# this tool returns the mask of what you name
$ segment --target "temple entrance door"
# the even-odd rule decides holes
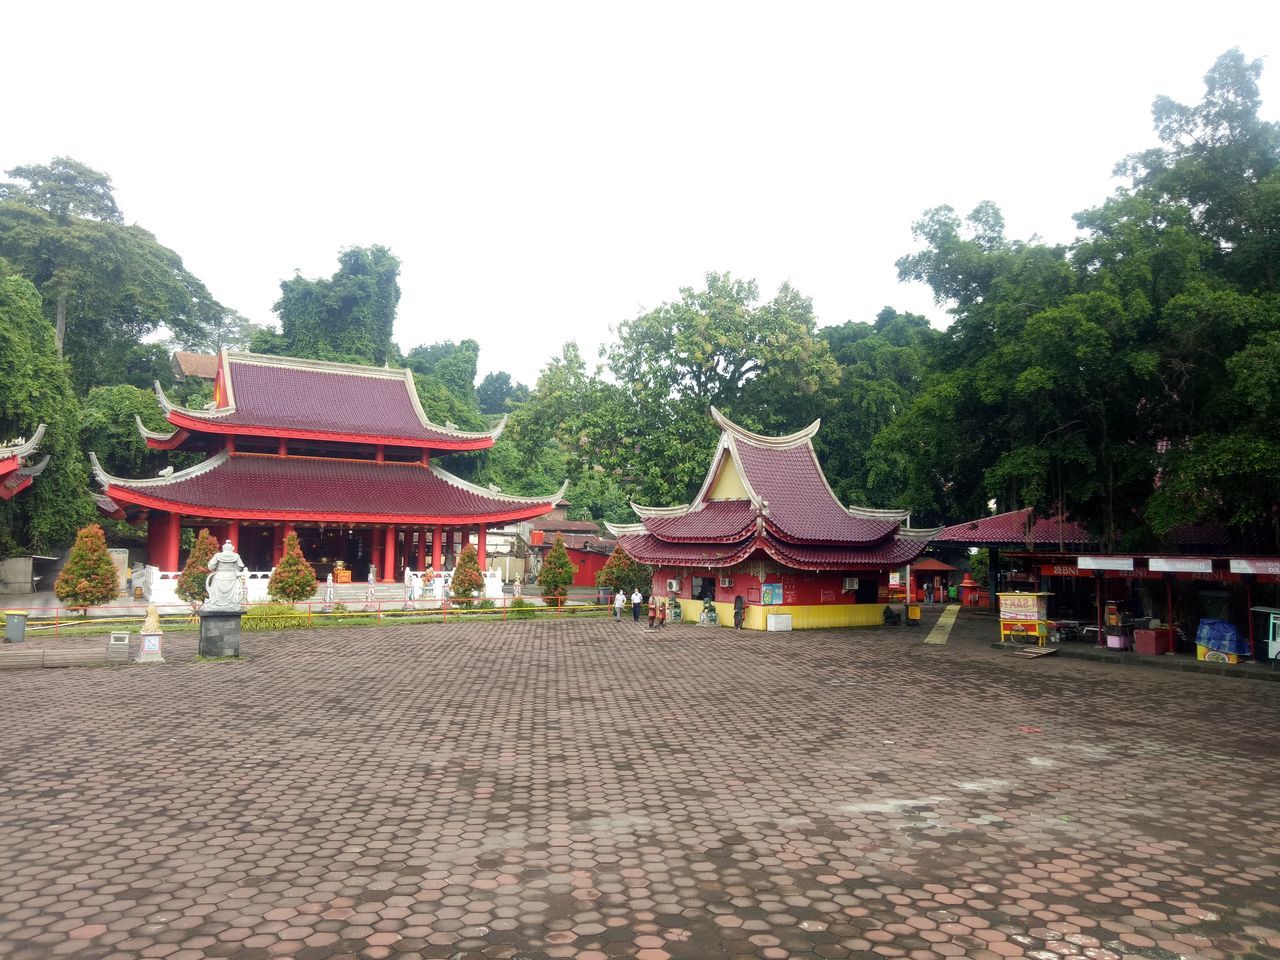
[[[249,526],[242,523],[240,530],[240,542],[236,545],[236,549],[247,568],[252,571],[267,571],[271,569],[272,552],[274,532],[273,528]]]
[[[318,579],[323,582],[328,574],[335,570],[337,562],[341,561],[352,574],[352,582],[363,582],[367,578],[369,559],[365,554],[364,532],[341,526],[326,526],[322,530],[319,526],[298,528],[299,541],[304,556],[314,569]]]

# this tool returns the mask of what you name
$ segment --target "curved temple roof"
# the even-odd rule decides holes
[[[224,434],[253,434],[351,442],[380,443],[443,449],[482,449],[491,446],[505,425],[505,420],[492,432],[465,432],[434,424],[425,417],[416,392],[412,371],[224,351],[220,356],[215,395],[219,406],[205,411],[173,405],[157,382],[155,390],[168,418],[175,427]],[[163,442],[174,436],[146,431],[144,435]]]
[[[90,456],[93,472],[109,498],[117,504],[130,503],[192,515],[234,519],[276,519],[433,524],[527,519],[548,513],[562,497],[567,486],[546,497],[517,497],[500,494],[467,482],[433,465],[247,454],[221,453],[194,467],[165,477],[131,480],[114,477],[105,472],[92,452]]]
[[[46,425],[42,423],[38,425],[31,438],[0,447],[0,500],[8,500],[31,485],[32,480],[44,470],[50,459],[47,455],[37,463],[31,464],[26,461],[37,451],[46,431]]]

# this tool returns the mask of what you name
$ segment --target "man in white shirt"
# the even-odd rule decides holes
[[[614,599],[614,617],[616,622],[621,622],[622,612],[626,602],[626,596],[619,587]]]
[[[634,622],[639,622],[643,604],[643,596],[637,587],[632,593],[631,598],[633,617]]]

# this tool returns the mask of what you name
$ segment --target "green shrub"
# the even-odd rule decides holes
[[[496,604],[494,600],[490,598],[485,598],[474,603],[474,609],[482,609],[491,610],[496,608]]]
[[[520,599],[514,599],[510,605],[510,615],[511,619],[532,619],[537,615],[534,606],[531,602]]]
[[[277,602],[251,606],[243,619],[243,628],[247,631],[262,631],[296,629],[307,626],[307,618],[305,613],[299,611],[290,604]]]

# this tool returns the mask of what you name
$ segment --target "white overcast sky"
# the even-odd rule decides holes
[[[0,70],[7,110],[0,138],[0,170],[67,154],[112,175],[122,212],[178,252],[218,299],[259,322],[272,322],[279,281],[292,275],[329,276],[341,247],[381,243],[403,262],[396,339],[402,347],[470,336],[481,342],[480,373],[502,369],[528,384],[564,340],[576,339],[590,358],[618,322],[674,298],[712,269],[758,279],[765,299],[786,279],[812,299],[821,324],[870,319],[885,304],[948,321],[923,287],[898,283],[893,261],[913,248],[910,226],[926,208],[947,202],[964,213],[986,198],[1003,208],[1011,237],[1073,238],[1072,212],[1099,204],[1118,184],[1109,175],[1117,159],[1154,142],[1148,109],[1157,93],[1195,103],[1214,57],[1232,46],[1266,60],[1264,115],[1280,117],[1280,2],[934,4],[773,3],[131,3],[10,4],[0,22]]]

